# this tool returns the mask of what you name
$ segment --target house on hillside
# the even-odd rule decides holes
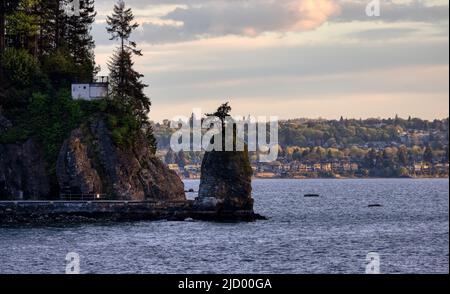
[[[89,100],[87,101],[94,100],[104,98],[108,96],[109,80],[107,76],[100,76],[95,78],[91,83],[74,83],[71,87],[72,99],[77,100]]]

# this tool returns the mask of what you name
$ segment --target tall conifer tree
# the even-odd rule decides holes
[[[110,71],[111,97],[115,106],[127,114],[131,114],[137,124],[138,131],[146,130],[146,134],[149,141],[154,147],[155,143],[148,117],[151,104],[150,100],[144,92],[146,85],[141,81],[142,75],[134,69],[133,56],[142,56],[141,50],[137,50],[137,44],[130,39],[132,32],[139,26],[134,21],[134,16],[131,9],[126,7],[124,1],[120,0],[114,7],[113,15],[107,17],[107,30],[111,35],[110,39],[119,41],[120,43],[108,65]]]

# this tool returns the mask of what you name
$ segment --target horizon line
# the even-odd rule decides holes
[[[295,118],[288,118],[280,119],[277,121],[282,122],[286,122],[299,120],[312,121],[338,121],[342,118],[325,118],[321,117],[315,118],[302,117],[299,117]],[[351,118],[342,116],[343,119],[346,120],[358,121],[361,120],[365,121],[370,120],[388,120],[390,119],[395,121],[396,117],[377,117],[355,118]],[[415,116],[410,116],[411,119],[419,119],[423,121],[432,122],[437,120],[440,121],[449,120],[450,116],[445,117],[441,118],[426,119]],[[163,123],[165,120],[170,121],[170,119],[166,118],[164,119],[159,121],[150,119],[151,124],[152,123]],[[396,118],[404,120],[409,120],[409,116],[408,118],[401,117],[399,116]],[[253,117],[256,117],[261,115],[253,115]],[[205,117],[203,114],[201,118]],[[243,117],[247,117],[248,115],[247,116],[243,116]],[[188,117],[190,116],[185,116]],[[265,116],[268,117],[270,116]]]

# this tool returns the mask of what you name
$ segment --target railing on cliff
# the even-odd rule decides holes
[[[97,194],[75,194],[69,193],[67,194],[60,194],[60,199],[64,201],[94,201],[107,200],[107,195],[105,194],[95,193]]]

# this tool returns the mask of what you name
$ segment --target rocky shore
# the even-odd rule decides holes
[[[259,219],[263,219],[263,217],[254,213],[253,208],[254,201],[251,194],[252,190],[251,182],[252,172],[247,152],[229,151],[213,151],[205,153],[202,164],[201,179],[200,184],[199,193],[193,204],[193,210],[196,218],[208,220],[220,220],[235,219],[245,221]]]
[[[218,215],[211,211],[202,211],[193,209],[194,201],[190,200],[184,201],[170,202],[134,201],[0,201],[0,226],[34,225],[67,224],[103,222],[134,221],[146,220],[151,221],[161,220],[182,221],[191,219],[196,220],[223,221],[252,221],[265,218],[257,214],[249,213],[246,211],[236,211],[227,215],[223,214]]]
[[[70,136],[62,144],[56,164],[56,181],[50,176],[38,142],[31,138],[25,141],[12,144],[0,144],[0,225],[23,224],[71,223],[97,221],[145,220],[179,220],[192,219],[212,221],[252,221],[265,218],[253,212],[253,199],[251,195],[251,180],[252,172],[247,152],[206,152],[202,164],[202,174],[198,198],[187,201],[182,180],[154,156],[145,140],[139,140],[130,148],[120,148],[114,143],[110,132],[102,119],[97,118],[90,120],[71,132]],[[91,196],[92,201],[67,201],[66,195],[102,195],[101,200]],[[0,116],[0,133],[5,131],[13,125],[5,118]]]
[[[131,201],[5,201],[0,203],[0,225],[28,224],[43,224],[66,223],[92,222],[101,221],[125,221],[148,220],[183,220],[189,217],[189,212],[192,205],[191,201],[169,202]]]

